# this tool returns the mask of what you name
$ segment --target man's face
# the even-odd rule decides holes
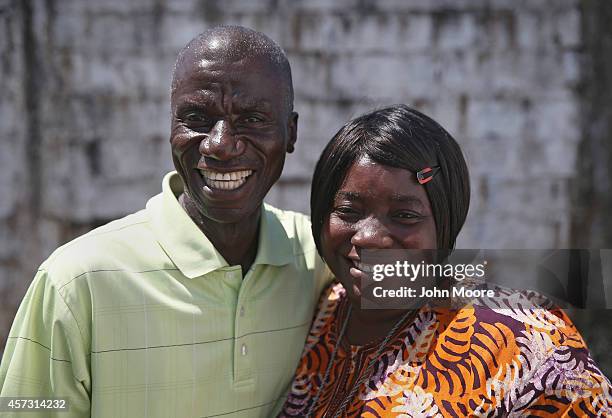
[[[177,76],[177,86],[172,95],[172,114],[171,145],[174,164],[186,187],[185,192],[206,218],[221,223],[233,223],[253,214],[260,206],[266,194],[281,174],[286,152],[292,152],[297,130],[297,114],[289,111],[286,102],[285,80],[274,67],[263,59],[250,59],[234,60],[222,57],[217,59],[202,59],[184,63]]]

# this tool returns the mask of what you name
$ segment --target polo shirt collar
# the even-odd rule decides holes
[[[265,203],[262,206],[262,212],[258,242],[258,250],[253,265],[272,265],[279,266],[286,265],[292,262],[294,258],[294,251],[292,242],[288,236],[287,232],[277,215],[275,214],[270,206]]]
[[[176,172],[170,172],[164,178],[162,184],[162,193],[150,199],[146,206],[154,234],[163,249],[172,261],[186,277],[193,278],[205,275],[213,271],[230,266],[205,235],[182,208],[177,198],[183,191],[182,181]],[[258,251],[253,264],[284,266],[293,260],[293,248],[284,226],[266,204],[263,205],[258,241]]]

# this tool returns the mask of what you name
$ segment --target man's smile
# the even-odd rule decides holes
[[[233,190],[238,188],[245,184],[247,180],[253,172],[253,170],[243,170],[228,172],[221,172],[208,169],[199,169],[200,172],[207,186],[208,186],[212,189],[229,190]]]

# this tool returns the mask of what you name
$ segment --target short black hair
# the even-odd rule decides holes
[[[187,60],[203,58],[209,51],[209,45],[214,41],[222,57],[230,59],[252,58],[250,59],[261,58],[266,59],[282,78],[284,82],[282,87],[286,105],[289,111],[293,111],[294,94],[290,64],[284,51],[276,42],[263,33],[246,27],[235,25],[220,25],[211,28],[201,33],[194,38],[183,48],[179,51],[172,72],[171,94],[175,91],[178,86],[180,66]]]
[[[469,209],[470,191],[469,175],[465,160],[459,145],[447,131],[434,120],[420,112],[405,105],[393,105],[360,116],[348,122],[334,136],[324,149],[317,163],[313,177],[310,202],[313,236],[318,250],[321,255],[321,234],[324,223],[331,212],[335,195],[342,184],[350,167],[360,158],[366,156],[378,164],[405,169],[414,173],[428,167],[441,167],[432,180],[423,185],[430,202],[435,222],[438,248],[450,250],[454,248],[457,236],[465,221]]]

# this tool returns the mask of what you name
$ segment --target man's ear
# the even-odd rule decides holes
[[[289,139],[287,145],[287,153],[292,153],[295,148],[295,143],[297,139],[298,116],[298,112],[292,112],[289,117],[288,124],[288,135]]]

